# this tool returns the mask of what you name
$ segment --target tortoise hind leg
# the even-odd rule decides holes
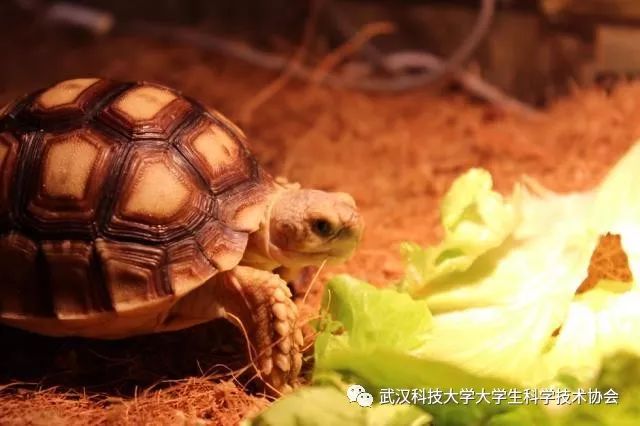
[[[273,273],[248,267],[238,266],[232,270],[216,275],[206,284],[188,294],[173,307],[160,331],[182,328],[221,317],[246,330],[251,345],[249,349],[251,358],[258,369],[257,373],[270,392],[287,390],[296,383],[302,362],[301,347],[303,343],[302,334],[297,322],[298,312],[285,281]]]

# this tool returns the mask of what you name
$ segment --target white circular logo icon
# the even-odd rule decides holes
[[[358,395],[362,393],[366,392],[363,386],[355,384],[351,384],[347,389],[347,396],[348,398],[351,403],[356,402]]]
[[[371,407],[373,403],[373,398],[372,394],[365,392],[361,392],[357,397],[357,403],[362,407]]]
[[[373,403],[373,396],[365,390],[363,386],[355,384],[351,384],[347,389],[347,397],[351,403],[356,402],[362,407],[371,407]]]

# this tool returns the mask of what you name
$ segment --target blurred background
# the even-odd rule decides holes
[[[120,54],[113,65],[101,67],[106,55],[100,52],[108,38],[132,35],[149,42],[164,40],[199,47],[205,51],[239,58],[255,66],[275,70],[285,66],[276,59],[285,59],[304,44],[304,54],[299,63],[312,67],[329,53],[342,46],[338,56],[325,69],[341,76],[333,85],[354,86],[372,91],[400,91],[427,84],[425,79],[402,84],[386,81],[375,84],[355,83],[361,77],[425,73],[438,74],[441,63],[467,69],[519,100],[538,105],[565,92],[571,83],[586,84],[635,75],[640,67],[640,4],[632,0],[406,0],[389,1],[369,0],[314,0],[310,1],[264,0],[207,1],[203,0],[114,1],[100,0],[58,1],[48,0],[4,0],[0,6],[2,25],[2,51],[11,57],[3,61],[1,92],[14,92],[18,85],[31,86],[34,74],[41,75],[43,84],[58,78],[102,69],[103,74],[118,74],[136,49],[134,44]],[[69,65],[74,52],[93,45],[95,56],[85,57],[86,63]],[[174,64],[174,80],[183,70],[184,62]],[[314,80],[328,82],[333,79],[316,75]],[[138,74],[143,78],[162,76],[159,69],[155,75]],[[157,59],[150,56],[137,59],[152,62]],[[243,46],[229,46],[230,42],[240,42]]]
[[[247,132],[251,149],[269,172],[317,189],[347,191],[354,196],[368,225],[359,253],[345,266],[326,268],[308,300],[307,315],[313,317],[326,277],[344,271],[382,286],[399,278],[404,270],[397,244],[408,239],[424,245],[441,237],[437,204],[454,178],[473,166],[490,170],[499,191],[508,191],[521,175],[529,175],[556,192],[591,188],[640,135],[640,84],[634,80],[640,70],[640,2],[636,0],[268,0],[154,0],[90,0],[74,1],[4,0],[0,2],[0,103],[67,78],[98,76],[124,80],[147,80],[171,86],[226,114]],[[212,364],[231,364],[228,347],[212,356],[220,340],[203,327],[166,336],[151,336],[119,342],[91,342],[68,339],[45,339],[0,327],[0,422],[23,424],[28,412],[30,424],[231,424],[269,404],[266,399],[248,394],[234,380],[193,379],[211,371]],[[158,386],[159,380],[180,380]]]

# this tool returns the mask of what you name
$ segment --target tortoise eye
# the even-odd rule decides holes
[[[333,227],[331,223],[325,219],[314,219],[311,223],[311,228],[313,232],[319,236],[323,237],[327,237],[331,235],[334,231]]]

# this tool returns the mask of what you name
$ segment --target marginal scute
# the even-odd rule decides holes
[[[43,300],[48,294],[42,294],[42,289],[39,285],[36,273],[36,260],[38,248],[34,242],[19,233],[11,233],[0,238],[0,271],[2,271],[2,279],[0,287],[0,315],[12,317],[24,315],[43,315],[47,312]]]
[[[52,141],[45,158],[42,182],[43,192],[50,198],[69,198],[79,200],[84,199],[91,174],[100,152],[97,146],[82,136],[76,133]]]
[[[233,132],[242,138],[246,138],[245,133],[233,122],[225,116],[214,109],[208,108],[207,110],[214,118],[222,123],[227,127]]]
[[[4,118],[8,113],[10,109],[12,104],[10,103],[8,103],[1,106],[0,107],[0,119]]]
[[[70,104],[76,101],[84,91],[100,80],[96,78],[81,78],[79,79],[66,80],[55,85],[42,93],[36,100],[36,105],[43,109],[50,109]]]
[[[151,120],[163,109],[178,97],[167,89],[153,86],[140,86],[129,90],[119,97],[114,106],[115,109],[129,117],[135,122],[140,121]]]
[[[234,229],[249,232],[253,232],[258,229],[259,226],[265,215],[266,203],[266,199],[256,199],[254,203],[247,203],[238,206],[238,210],[233,214],[232,212],[229,216],[229,223]],[[230,208],[225,208],[226,212],[230,213],[231,212]]]
[[[96,248],[102,263],[106,285],[113,304],[114,310],[118,312],[127,312],[143,306],[157,299],[169,296],[170,292],[164,288],[161,267],[165,252],[159,248],[138,244],[113,242],[99,239],[96,242]]]
[[[169,278],[175,295],[180,296],[185,294],[201,285],[215,274],[217,270],[204,256],[197,244],[192,238],[170,245],[167,250],[167,266]]]
[[[269,202],[270,196],[275,188],[265,176],[265,179],[257,182],[250,182],[247,184],[226,192],[219,197],[220,208],[219,215],[219,219],[233,229],[238,231],[255,232],[262,221]]]
[[[92,282],[91,267],[92,245],[81,241],[65,241],[46,241],[42,243],[42,249],[45,257],[50,278],[50,285],[53,297],[53,303],[54,311],[59,319],[69,319],[81,317],[94,311],[100,310],[101,304],[98,299],[100,291],[97,287],[101,282]]]
[[[10,133],[6,132],[4,133],[0,133],[0,179],[2,179],[3,171],[5,171],[12,166],[11,162],[12,158],[17,154],[18,143],[16,139]]]
[[[2,226],[2,222],[6,220],[6,217],[10,208],[10,190],[12,186],[13,178],[15,173],[18,147],[18,142],[10,133],[0,133],[0,227]]]
[[[244,253],[248,239],[248,233],[235,231],[227,227],[222,223],[217,221],[213,221],[206,224],[198,233],[196,238],[201,247],[204,254],[210,262],[214,264],[218,270],[223,271],[229,270],[238,265]]]
[[[0,141],[0,169],[3,167],[4,161],[7,156],[9,152],[9,146],[4,144]]]

